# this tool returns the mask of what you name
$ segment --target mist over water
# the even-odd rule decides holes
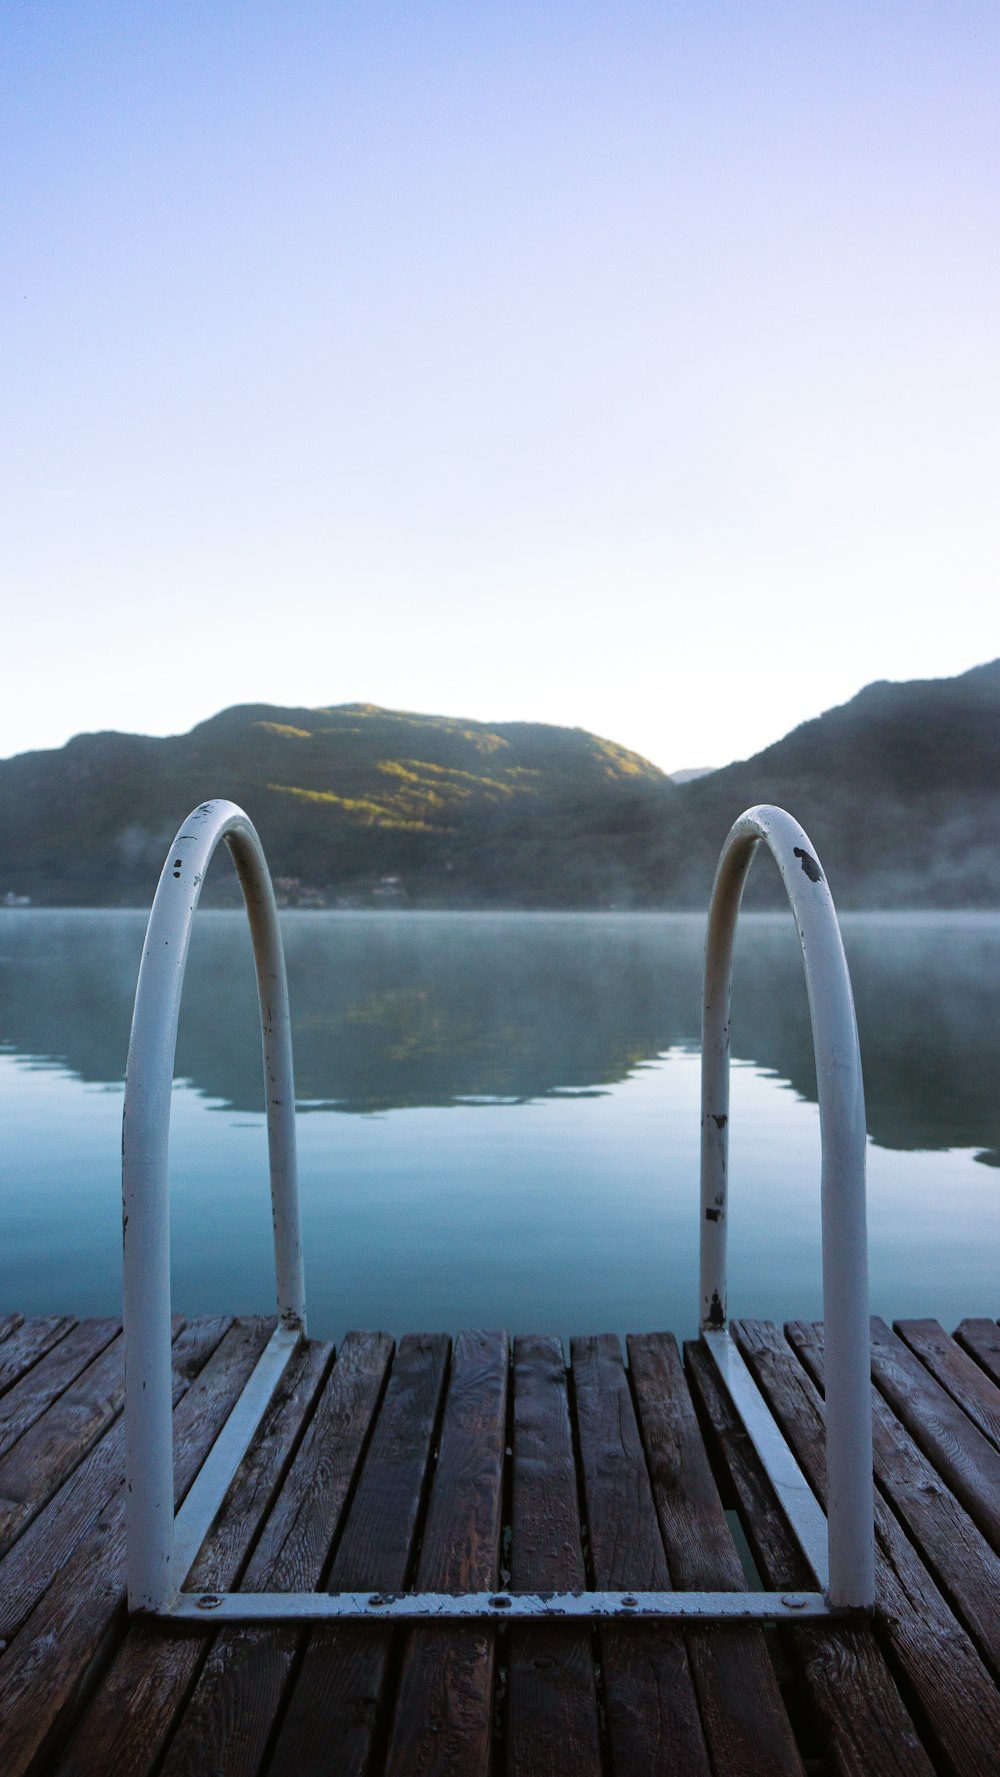
[[[282,917],[293,1015],[310,1327],[337,1337],[351,1324],[406,1328],[491,1324],[564,1333],[666,1326],[691,1333],[696,1317],[698,1074],[703,918],[684,915],[379,914],[290,913]],[[859,1015],[867,1091],[873,1308],[887,1316],[937,1314],[950,1326],[964,1315],[1000,1313],[995,1257],[1000,1226],[1000,916],[866,913],[843,920]],[[119,1153],[122,1082],[144,914],[36,911],[0,913],[0,1202],[5,1232],[0,1309],[114,1313],[120,1304]],[[258,1014],[249,939],[242,915],[202,911],[195,926],[178,1045],[171,1145],[175,1307],[183,1311],[271,1310],[273,1297]],[[793,921],[785,915],[744,915],[738,940],[733,1021],[731,1312],[783,1317],[819,1315],[819,1137],[808,1008]]]

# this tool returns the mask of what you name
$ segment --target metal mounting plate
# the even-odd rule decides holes
[[[627,1592],[595,1591],[525,1594],[497,1590],[456,1595],[436,1592],[385,1594],[369,1591],[345,1593],[198,1593],[177,1590],[168,1604],[155,1613],[160,1619],[204,1622],[206,1618],[239,1623],[274,1621],[475,1619],[501,1621],[628,1619],[727,1621],[767,1621],[825,1619],[851,1614],[831,1606],[825,1592],[827,1568],[826,1519],[729,1333],[715,1330],[702,1336],[769,1477],[794,1533],[817,1579],[817,1591],[800,1592]],[[175,1519],[174,1569],[180,1589],[184,1584],[302,1334],[279,1325],[264,1350]]]
[[[365,1592],[334,1594],[184,1593],[170,1610],[159,1614],[172,1619],[204,1622],[207,1617],[232,1623],[274,1621],[472,1619],[531,1621],[562,1619],[640,1619],[740,1621],[802,1620],[845,1615],[832,1608],[822,1593],[718,1592],[591,1592],[540,1594],[490,1592],[459,1594],[432,1593],[386,1594]]]

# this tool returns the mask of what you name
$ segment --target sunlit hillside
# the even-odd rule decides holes
[[[593,904],[629,894],[639,836],[660,827],[678,792],[662,771],[628,750],[584,731],[537,724],[488,724],[353,705],[317,710],[243,706],[224,711],[185,735],[161,739],[112,733],[78,736],[57,752],[25,754],[0,765],[0,892],[26,893],[54,902],[147,901],[173,834],[189,807],[214,795],[244,804],[259,828],[274,876],[287,880],[290,899],[385,899],[443,903]]]
[[[245,805],[258,826],[282,897],[291,905],[598,907],[705,906],[720,845],[732,820],[749,804],[772,800],[790,809],[811,833],[841,906],[996,906],[1000,901],[1000,661],[947,680],[874,685],[750,759],[680,785],[638,754],[582,730],[535,724],[491,724],[352,705],[316,710],[245,706],[226,710],[184,735],[162,739],[112,733],[78,736],[59,751],[25,754],[0,764],[0,892],[59,904],[148,903],[170,839],[190,807],[214,795]],[[774,872],[758,870],[749,885],[753,903],[780,897]],[[210,898],[236,898],[236,882],[217,866],[209,885]]]

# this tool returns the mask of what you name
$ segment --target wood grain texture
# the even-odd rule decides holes
[[[996,1675],[1000,1674],[1000,1558],[953,1495],[941,1485],[937,1472],[876,1389],[873,1393],[873,1453],[875,1474],[880,1488],[911,1536],[958,1616],[969,1630]],[[785,1328],[789,1341],[819,1388],[825,1388],[825,1350],[822,1325],[794,1321]]]
[[[674,1585],[679,1589],[744,1591],[747,1583],[707,1457],[686,1383],[677,1343],[669,1333],[628,1337],[627,1348],[641,1433],[662,1537]]]
[[[669,1334],[630,1336],[627,1347],[639,1422],[664,1546],[675,1587],[696,1590],[746,1590],[746,1582],[700,1434],[675,1339]],[[755,1627],[694,1628],[687,1632],[688,1654],[699,1703],[702,1725],[717,1777],[803,1777],[803,1768],[762,1631]]]
[[[392,1340],[385,1334],[348,1333],[240,1585],[246,1590],[310,1591],[318,1586],[380,1400],[392,1354]],[[215,1638],[169,1750],[163,1773],[189,1772],[195,1777],[224,1772],[226,1777],[252,1777],[262,1766],[303,1633],[289,1624],[223,1630]]]
[[[16,1327],[11,1327],[0,1349],[0,1397],[4,1394],[77,1324],[74,1316],[44,1316],[21,1321]]]
[[[908,1703],[924,1738],[947,1769],[965,1777],[996,1777],[993,1750],[1000,1742],[1000,1698],[976,1650],[892,1510],[876,1494],[876,1630],[903,1678]],[[826,1487],[824,1418],[821,1397],[791,1346],[770,1322],[741,1321],[733,1323],[734,1336],[807,1478],[825,1506]]]
[[[513,1388],[511,1587],[514,1591],[579,1590],[586,1586],[577,1482],[562,1344],[556,1339],[521,1336],[514,1341]],[[519,1777],[598,1777],[601,1761],[592,1633],[588,1628],[541,1625],[512,1629],[509,1668],[507,1767]]]
[[[144,1777],[156,1767],[177,1714],[186,1700],[212,1638],[210,1627],[200,1633],[136,1620],[129,1624],[124,1641],[56,1768],[60,1777],[97,1777],[110,1769],[119,1777]],[[194,1591],[230,1590],[239,1576],[332,1357],[332,1347],[311,1343],[292,1356],[247,1454],[230,1487],[193,1569]],[[221,1769],[219,1743],[206,1734],[202,1747],[202,1768],[206,1774]]]
[[[938,1322],[932,1319],[894,1321],[894,1330],[990,1442],[1000,1450],[1000,1388],[983,1370],[973,1357],[946,1334]]]
[[[995,1321],[977,1318],[968,1318],[963,1320],[955,1330],[954,1339],[976,1362],[996,1385],[1000,1386],[1000,1327]]]
[[[103,1653],[109,1632],[124,1620],[125,1574],[124,1485],[119,1486],[27,1618],[0,1661],[0,1769],[6,1777],[18,1777],[30,1769],[69,1724],[93,1663]],[[188,1388],[174,1413],[176,1503],[180,1503],[269,1337],[274,1323],[255,1320],[234,1323],[197,1379]]]
[[[932,1766],[897,1687],[870,1623],[854,1625],[810,1626],[790,1630],[786,1636],[800,1693],[818,1730],[829,1767],[841,1777],[930,1777]],[[689,1377],[705,1418],[718,1465],[732,1485],[759,1571],[770,1589],[795,1591],[810,1588],[812,1576],[772,1492],[756,1452],[722,1385],[705,1347],[698,1341],[684,1346]]]
[[[450,1341],[443,1335],[409,1335],[400,1342],[328,1580],[329,1589],[401,1590],[408,1582],[447,1369]],[[268,1777],[308,1777],[329,1771],[331,1748],[336,1748],[338,1777],[349,1777],[369,1771],[379,1729],[394,1638],[389,1629],[344,1626],[316,1629],[310,1636],[268,1768]]]
[[[506,1333],[465,1331],[456,1339],[417,1573],[418,1589],[456,1591],[488,1589],[498,1584],[509,1355]],[[406,1639],[386,1766],[388,1777],[486,1777],[491,1757],[495,1631],[488,1627],[427,1624],[412,1631]]]
[[[5,1551],[118,1416],[124,1400],[123,1338],[118,1334],[23,1433],[0,1460],[0,1555]],[[54,1355],[67,1349],[75,1333],[62,1342]]]
[[[120,1417],[19,1535],[11,1550],[0,1560],[0,1636],[9,1639],[15,1634],[83,1538],[90,1531],[122,1482],[124,1462],[124,1428]],[[179,1401],[231,1326],[231,1317],[217,1317],[186,1327],[178,1317],[172,1352],[174,1405]]]
[[[121,1330],[120,1322],[106,1319],[82,1321],[72,1328],[16,1382],[8,1389],[0,1402],[0,1457],[9,1452],[26,1431],[40,1419],[78,1376]]]
[[[669,1589],[671,1578],[659,1530],[649,1475],[618,1340],[607,1335],[572,1340],[571,1348],[573,1389],[594,1582],[599,1589]],[[645,1777],[664,1777],[673,1773],[706,1777],[710,1767],[683,1633],[677,1626],[638,1624],[602,1627],[600,1633],[608,1732],[615,1769]]]
[[[1000,1549],[1000,1452],[975,1425],[913,1353],[878,1316],[872,1319],[872,1373],[877,1385],[955,1495],[962,1502],[995,1549]]]
[[[714,1469],[727,1474],[739,1508],[739,1514],[756,1567],[773,1589],[808,1590],[814,1582],[811,1571],[790,1529],[751,1440],[726,1391],[722,1387],[712,1360],[704,1344],[698,1339],[684,1344],[684,1357],[694,1399],[701,1410],[710,1457],[714,1456]]]
[[[582,1777],[668,1771],[708,1777],[801,1777],[801,1764],[834,1777],[993,1777],[1000,1738],[1000,1559],[942,1471],[878,1386],[874,1391],[879,1610],[872,1621],[787,1626],[765,1643],[785,1649],[774,1670],[757,1629],[642,1624],[422,1625],[413,1631],[362,1624],[327,1630],[162,1626],[125,1617],[120,1340],[116,1334],[70,1378],[89,1333],[70,1320],[27,1321],[0,1316],[0,1354],[25,1334],[13,1389],[35,1373],[45,1404],[0,1458],[0,1477],[18,1475],[27,1517],[0,1563],[0,1773],[18,1777],[405,1777]],[[350,1335],[333,1367],[329,1348],[306,1345],[294,1360],[198,1559],[198,1588],[479,1586],[682,1585],[733,1590],[745,1581],[723,1508],[735,1500],[764,1583],[781,1591],[809,1586],[801,1556],[718,1374],[699,1342],[686,1348],[687,1376],[667,1335],[631,1337],[627,1370],[615,1339],[575,1340],[569,1373],[557,1339],[519,1338],[511,1369],[501,1335],[463,1335],[450,1381],[446,1338],[406,1339]],[[935,1439],[951,1426],[965,1461],[970,1431],[993,1452],[995,1323],[966,1321],[950,1341],[935,1322],[875,1328],[883,1362],[905,1378],[913,1415],[927,1399]],[[173,1348],[178,1497],[187,1489],[273,1324],[218,1321],[179,1328]],[[738,1323],[738,1344],[819,1497],[825,1489],[822,1329]],[[79,1340],[57,1366],[46,1361],[72,1333]],[[501,1541],[505,1481],[509,1486],[510,1542]],[[495,1684],[497,1660],[509,1666],[509,1685]]]

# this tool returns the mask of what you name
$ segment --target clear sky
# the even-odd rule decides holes
[[[492,719],[536,719],[587,726],[676,769],[744,756],[873,679],[947,675],[1000,654],[999,11],[994,0],[649,0],[168,0],[8,0],[3,9],[0,300],[3,557],[0,754],[58,744],[84,728],[175,732],[235,701],[312,705],[357,701]]]

